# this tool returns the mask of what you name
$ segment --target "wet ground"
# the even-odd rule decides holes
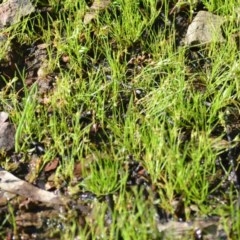
[[[51,142],[51,137],[47,136],[43,141],[33,140],[29,142],[28,153],[10,151],[1,153],[0,160],[4,161],[7,156],[10,160],[8,170],[16,176],[29,182],[40,188],[50,191],[58,191],[63,195],[70,198],[69,202],[63,206],[55,206],[45,203],[35,202],[20,196],[12,196],[0,191],[0,224],[3,228],[1,236],[5,239],[59,239],[62,231],[65,231],[66,224],[70,219],[76,221],[83,229],[87,230],[94,220],[94,206],[98,203],[106,203],[108,207],[106,211],[106,226],[111,224],[114,207],[114,199],[118,194],[118,190],[114,194],[107,194],[103,196],[97,196],[91,192],[79,192],[75,195],[69,195],[67,184],[74,186],[77,182],[82,181],[81,163],[76,161],[74,168],[75,181],[67,183],[63,182],[56,186],[53,180],[58,166],[65,156],[58,155],[42,169],[39,174],[35,174],[43,163],[42,157],[45,153],[46,142]],[[159,231],[165,233],[165,229],[174,229],[174,239],[179,239],[184,235],[197,239],[229,239],[220,225],[216,216],[197,220],[194,218],[196,211],[192,205],[192,221],[185,223],[186,217],[184,202],[181,195],[176,196],[176,210],[174,216],[161,207],[161,201],[157,187],[153,185],[149,174],[140,163],[141,159],[135,159],[133,155],[124,156],[124,165],[120,167],[129,173],[125,188],[131,193],[136,187],[156,213],[156,221]],[[25,84],[21,81],[16,82],[15,90],[19,92],[19,102],[24,94],[21,90],[24,85],[31,87],[36,81],[39,87],[38,100],[47,109],[47,97],[54,89],[54,84],[61,69],[56,68],[53,72],[44,74],[44,63],[47,59],[47,44],[38,40],[30,45],[22,45],[13,38],[10,51],[6,60],[0,62],[0,72],[1,76],[0,85],[1,91],[8,92],[6,82],[14,77],[16,73],[25,69]],[[213,198],[223,202],[227,201],[223,193],[232,188],[236,189],[236,200],[240,182],[240,170],[237,165],[240,148],[239,143],[225,149],[216,160],[216,175],[209,179],[210,189],[219,188],[209,198]],[[152,63],[151,53],[142,48],[141,43],[142,38],[146,41],[150,36],[150,31],[146,30],[139,39],[129,47],[127,52],[122,54],[122,59],[128,59],[128,69],[127,73],[130,80],[143,67]],[[231,146],[233,139],[240,133],[239,113],[235,106],[229,105],[226,110],[226,127],[215,126],[212,135],[216,137],[223,135],[223,139]],[[95,120],[94,112],[86,106],[80,117],[82,127],[93,124],[87,137],[89,141],[101,150],[102,144],[108,142],[108,131],[103,130]],[[174,4],[172,3],[168,17],[168,25],[175,25],[176,48],[180,45],[190,23],[188,5],[174,11]],[[204,49],[198,48],[189,48],[185,57],[185,63],[189,70],[186,80],[188,82],[188,76],[202,71],[211,65],[211,60]],[[133,91],[137,100],[141,99],[146,94],[143,89],[133,89],[129,86],[123,85],[119,97],[119,117],[124,116]],[[96,63],[89,62],[85,63],[86,75],[89,70],[103,68],[107,76],[111,79],[111,72],[106,60],[99,52],[99,59]],[[192,128],[191,123],[183,124],[181,135],[183,144],[189,141]],[[166,17],[162,11],[153,25],[151,30],[157,32],[162,27],[166,25]],[[48,8],[47,4],[38,6],[38,11],[42,12],[43,20],[49,13],[53,18],[57,18],[56,9]],[[195,82],[189,82],[189,86],[195,91],[205,91],[205,83],[196,77]],[[68,70],[68,56],[63,55],[59,60],[60,68]],[[194,15],[201,10],[205,10],[200,2],[194,9]],[[109,118],[113,115],[112,106],[106,104]],[[235,170],[230,173],[232,178],[225,174],[232,166]],[[84,164],[90,164],[92,156],[85,156],[88,161]],[[161,76],[157,76],[153,84],[157,85]],[[13,213],[15,219],[10,218],[8,213]],[[90,60],[92,53],[90,49],[88,53]],[[93,32],[91,37],[96,38],[95,33]],[[205,104],[211,104],[211,99]],[[17,221],[13,227],[13,220]],[[49,117],[51,114],[51,109],[49,109]],[[58,10],[62,8],[59,4]]]

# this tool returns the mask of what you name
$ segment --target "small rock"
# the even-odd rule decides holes
[[[0,112],[0,124],[7,121],[8,119],[8,113],[4,112]]]
[[[14,149],[13,148],[15,144],[15,129],[14,125],[8,122],[6,122],[8,118],[8,114],[4,112],[0,112],[0,150],[8,151],[12,149]]]
[[[218,16],[206,11],[199,11],[188,28],[185,39],[185,44],[187,45],[204,44],[216,41],[219,42],[224,42],[225,40],[222,34],[222,30],[221,27],[225,20],[224,17]]]
[[[20,21],[21,18],[30,14],[35,11],[35,9],[30,0],[8,0],[1,4],[0,5],[0,29],[10,26]]]
[[[83,24],[89,24],[92,20],[96,18],[98,14],[98,11],[106,9],[111,2],[110,0],[104,0],[98,1],[100,0],[94,0],[88,12],[85,14],[83,22],[85,23]]]

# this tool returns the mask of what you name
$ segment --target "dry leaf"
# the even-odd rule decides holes
[[[46,172],[49,172],[55,170],[56,170],[57,166],[58,168],[59,162],[59,158],[55,158],[55,159],[48,163],[47,164],[44,168],[45,173]]]
[[[65,204],[68,201],[64,198],[58,196],[51,192],[46,191],[38,188],[16,177],[12,174],[4,170],[0,170],[0,189],[3,191],[9,192],[15,194],[29,198],[34,201],[46,202],[47,203],[61,205]]]
[[[86,24],[90,23],[93,19],[97,17],[99,11],[102,10],[106,9],[110,3],[112,1],[108,0],[94,0],[94,1],[88,12],[85,14],[84,19],[84,24]]]

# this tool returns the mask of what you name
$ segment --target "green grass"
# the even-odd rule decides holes
[[[94,202],[93,212],[87,221],[88,227],[82,230],[75,217],[69,216],[70,221],[63,221],[65,231],[61,239],[73,239],[77,236],[81,239],[116,239],[121,236],[125,239],[158,239],[162,236],[158,231],[155,219],[154,198],[151,194],[147,201],[140,190],[135,187],[130,191],[126,189],[127,171],[124,164],[130,156],[144,166],[160,197],[159,205],[174,215],[173,201],[180,196],[184,202],[187,220],[194,220],[189,209],[194,204],[198,209],[194,217],[217,215],[226,226],[226,231],[234,240],[240,237],[239,227],[240,223],[239,212],[235,209],[236,191],[233,185],[228,192],[216,193],[222,184],[220,178],[227,178],[227,172],[218,177],[216,163],[219,156],[228,149],[228,145],[222,145],[226,122],[225,117],[231,110],[239,117],[240,90],[239,92],[239,51],[230,36],[224,44],[210,43],[204,50],[205,58],[209,58],[212,63],[192,72],[186,62],[188,47],[176,46],[175,25],[167,22],[155,32],[152,27],[161,10],[167,13],[171,10],[167,0],[162,8],[157,9],[157,1],[149,0],[140,5],[140,0],[133,1],[117,0],[112,2],[108,10],[102,11],[94,22],[84,26],[83,19],[87,6],[84,1],[67,1],[63,4],[56,0],[50,0],[49,5],[57,12],[53,17],[48,14],[44,17],[39,13],[33,15],[5,31],[19,43],[29,45],[39,42],[48,44],[47,51],[48,58],[43,67],[46,75],[56,72],[54,88],[42,96],[36,83],[30,87],[24,84],[27,69],[19,69],[14,78],[6,80],[7,86],[0,90],[0,107],[9,114],[17,129],[15,151],[24,155],[27,163],[28,157],[29,143],[35,139],[44,143],[46,151],[40,169],[58,155],[63,158],[55,173],[55,185],[60,187],[63,182],[69,185],[69,191],[73,197],[81,191],[89,191],[100,197],[110,194],[114,195],[115,208],[112,214],[112,223],[107,227],[104,222],[107,206],[105,202]],[[232,10],[240,5],[238,1],[212,1],[202,1],[209,11],[225,16],[230,20],[224,30],[227,35],[235,33],[240,26],[236,24],[237,14]],[[74,184],[74,167],[77,161],[81,163],[83,181]],[[150,60],[143,63],[139,60],[129,68],[130,58],[145,54]],[[86,124],[79,120],[83,113],[91,111],[90,121]],[[61,57],[66,55],[69,59],[64,69],[60,64]],[[15,88],[17,79],[24,83],[21,93]],[[211,183],[216,177],[219,184],[211,188]],[[2,165],[8,170],[9,157]],[[196,86],[199,82],[204,86],[203,92]],[[213,133],[216,128],[223,129],[218,134]],[[14,222],[14,212],[8,214]],[[16,225],[11,222],[13,229],[17,232]],[[192,7],[194,10],[194,1],[189,1]],[[40,98],[44,99],[44,104],[40,103]],[[183,134],[189,134],[186,140]],[[230,227],[228,221],[233,221]]]

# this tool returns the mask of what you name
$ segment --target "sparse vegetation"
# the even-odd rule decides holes
[[[240,6],[238,0],[224,1],[190,1],[176,12],[169,14],[178,1],[137,0],[133,1],[119,0],[112,1],[107,7],[102,9],[90,23],[84,24],[83,19],[92,3],[81,0],[50,0],[35,2],[38,10],[18,23],[2,30],[9,40],[3,47],[1,54],[0,110],[8,113],[16,128],[15,149],[9,152],[2,151],[0,155],[1,167],[33,184],[51,191],[55,190],[72,199],[72,205],[47,213],[28,225],[23,224],[31,206],[23,207],[21,197],[11,201],[0,207],[0,223],[1,237],[10,236],[15,239],[183,239],[203,239],[207,235],[221,239],[240,239],[239,196],[238,179],[231,180],[230,175],[239,175],[239,138],[240,126],[239,43],[228,36],[239,33],[239,17],[236,9]],[[229,23],[224,25],[226,40],[223,44],[214,42],[204,46],[192,48],[181,44],[187,26],[198,10],[206,10],[226,17]],[[170,231],[163,231],[162,225],[169,221],[177,224],[179,220],[188,222],[192,227],[184,231],[181,224],[172,227]],[[215,230],[199,226],[199,218],[204,223],[214,222]],[[46,170],[46,166],[54,161],[58,162],[52,170]],[[42,212],[47,210],[39,203],[31,203]],[[195,232],[197,228],[201,229],[203,238]]]

